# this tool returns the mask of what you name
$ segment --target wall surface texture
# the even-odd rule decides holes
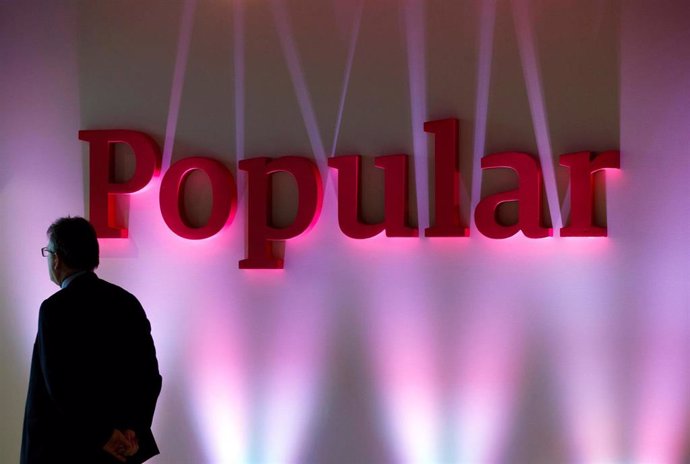
[[[152,323],[164,384],[153,428],[163,453],[150,462],[161,464],[290,463],[681,463],[690,458],[690,240],[690,1],[667,0],[0,0],[0,462],[17,462],[30,357],[40,303],[55,291],[40,253],[48,224],[61,215],[89,215],[89,149],[76,135],[83,129],[132,129],[150,133],[162,150],[163,168],[192,155],[220,160],[238,181],[238,212],[232,223],[210,239],[188,240],[175,235],[161,218],[158,179],[119,204],[118,220],[128,225],[129,239],[102,239],[99,275],[138,295]],[[434,143],[423,122],[447,118],[459,119],[460,212],[470,237],[348,239],[338,227],[337,175],[326,166],[331,155],[362,154],[362,215],[369,222],[382,221],[384,178],[373,158],[389,154],[410,154],[410,222],[422,231],[434,222]],[[302,155],[314,161],[323,175],[324,205],[314,229],[277,247],[286,260],[283,270],[240,270],[247,242],[247,176],[237,165],[244,158]],[[555,237],[490,239],[478,232],[472,213],[481,198],[517,187],[518,179],[509,169],[480,170],[483,156],[504,151],[528,152],[541,163],[544,180],[543,220],[553,227]],[[557,162],[563,153],[620,149],[620,168],[595,175],[596,220],[608,226],[608,238],[561,237],[558,230],[570,220],[569,172]],[[214,204],[207,178],[197,171],[188,177],[182,202],[190,225],[204,225]],[[289,225],[297,212],[298,191],[288,174],[274,177],[274,223]],[[124,180],[135,170],[133,154],[119,148],[114,165],[115,179]],[[501,206],[500,220],[516,221],[520,206]]]

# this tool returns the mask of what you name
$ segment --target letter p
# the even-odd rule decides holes
[[[316,166],[310,159],[294,156],[287,156],[275,159],[263,157],[241,160],[238,167],[248,173],[247,232],[248,236],[247,257],[239,262],[239,269],[283,269],[285,260],[274,255],[273,243],[287,240],[301,235],[311,229],[318,219],[322,207],[323,195],[322,179]],[[270,223],[272,204],[271,175],[277,172],[286,172],[292,175],[298,188],[298,210],[295,220],[289,226],[281,228],[274,227]]]
[[[116,221],[116,199],[118,195],[129,194],[139,191],[147,185],[153,177],[159,173],[161,165],[161,156],[159,147],[151,137],[144,133],[131,130],[85,130],[79,132],[79,139],[89,143],[90,182],[89,195],[89,218],[94,227],[99,238],[125,238],[129,235],[127,228],[117,226]],[[113,144],[122,143],[129,145],[135,156],[136,163],[134,175],[124,183],[113,182],[111,169],[113,156]]]

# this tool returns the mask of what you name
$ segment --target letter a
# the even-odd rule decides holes
[[[475,222],[478,229],[485,236],[496,239],[506,239],[521,230],[526,237],[533,238],[542,238],[552,235],[552,229],[541,226],[542,194],[542,176],[539,162],[527,153],[513,152],[507,152],[488,155],[482,159],[481,165],[482,169],[503,168],[508,168],[516,171],[519,179],[519,185],[518,189],[491,195],[481,200],[475,210]],[[518,201],[518,219],[517,223],[510,225],[499,224],[496,219],[496,210],[502,202]]]

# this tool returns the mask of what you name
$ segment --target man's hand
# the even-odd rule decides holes
[[[135,432],[131,430],[125,430],[124,433],[120,430],[114,429],[112,434],[107,443],[103,446],[103,450],[121,462],[126,462],[127,458],[136,454],[139,448]]]
[[[127,430],[123,431],[129,443],[129,447],[127,456],[132,456],[138,452],[139,448],[138,442],[136,434],[133,430]]]

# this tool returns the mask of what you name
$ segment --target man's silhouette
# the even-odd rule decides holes
[[[48,245],[42,249],[42,255],[48,258],[50,279],[62,288],[43,303],[40,308],[38,330],[33,352],[21,451],[21,464],[55,463],[94,464],[122,462],[141,463],[159,452],[150,429],[156,402],[161,388],[161,380],[149,322],[141,305],[135,297],[121,288],[98,278],[94,272],[99,263],[99,248],[94,228],[84,218],[68,217],[59,219],[48,228]]]

